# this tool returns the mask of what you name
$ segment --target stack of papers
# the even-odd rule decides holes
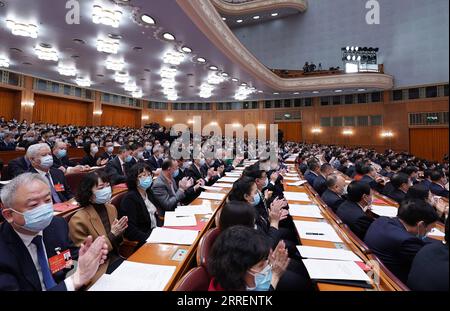
[[[301,239],[317,240],[324,241],[336,242],[338,243],[342,242],[341,238],[337,234],[331,225],[321,222],[298,221],[294,221],[295,226],[299,235]]]
[[[286,173],[285,176],[290,177],[298,177],[298,174],[294,173]]]
[[[202,186],[200,187],[208,191],[217,191],[215,192],[220,191],[218,192],[222,191],[222,188],[217,187],[213,186],[215,187],[206,186]]]
[[[245,170],[245,167],[237,167],[236,166],[235,171],[241,171]]]
[[[215,183],[214,185],[215,187],[226,188],[232,188],[233,186],[232,184],[228,183]]]
[[[433,228],[428,234],[428,236],[441,237],[445,237],[445,233],[436,228]]]
[[[303,201],[310,202],[311,200],[308,195],[307,193],[301,192],[284,192],[284,196],[286,200],[291,201]]]
[[[293,181],[300,181],[300,178],[298,177],[291,177],[287,176],[283,178],[286,180]]]
[[[164,220],[164,226],[173,227],[181,227],[194,226],[198,223],[195,217],[195,214],[189,213],[184,213],[179,211],[171,212],[170,213],[169,211],[165,213]]]
[[[306,217],[313,218],[317,218],[321,219],[324,218],[320,211],[320,208],[316,205],[308,205],[290,204],[289,207],[289,212],[291,216]]]
[[[175,212],[181,213],[185,215],[188,214],[196,215],[197,214],[199,215],[212,214],[211,206],[203,205],[190,205],[188,206],[180,206],[176,208]]]
[[[393,206],[377,205],[372,205],[371,207],[371,211],[375,214],[381,216],[391,217],[396,217],[399,209]]]
[[[292,182],[288,182],[287,185],[294,186],[300,186],[308,182],[306,181],[308,180],[299,180],[301,181]]]
[[[233,183],[237,181],[240,178],[238,177],[223,177],[217,181],[224,182]]]
[[[331,260],[309,259],[304,259],[303,262],[306,268],[311,279],[338,280],[342,280],[361,281],[370,282],[370,279],[360,266],[353,261],[339,261]]]
[[[198,198],[203,199],[213,200],[222,201],[224,198],[226,194],[222,193],[204,192],[202,192]]]
[[[176,267],[174,266],[167,266],[147,264],[125,261],[110,275],[104,274],[88,291],[162,291],[167,285],[175,271]]]
[[[327,248],[307,246],[296,246],[302,258],[323,259],[331,260],[352,261],[362,261],[356,254],[351,251],[341,249]]]
[[[197,237],[198,235],[198,231],[190,230],[182,230],[166,228],[157,227],[152,230],[151,236],[147,239],[147,243],[155,244],[164,243],[168,244],[185,245],[192,245]]]
[[[239,177],[243,174],[241,173],[235,173],[231,172],[227,172],[226,171],[225,176],[230,177]]]

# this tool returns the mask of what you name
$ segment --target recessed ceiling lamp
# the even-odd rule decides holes
[[[361,88],[363,89],[358,89],[359,92],[363,92],[367,90],[365,89]]]
[[[125,91],[130,92],[134,92],[138,90],[138,88],[135,82],[133,81],[128,81],[124,86]]]
[[[263,93],[263,91],[262,90],[258,90],[258,93]]]
[[[120,44],[119,40],[115,39],[108,38],[104,37],[105,38],[99,38],[97,41],[97,49],[99,52],[103,52],[111,54],[117,54]]]
[[[226,18],[224,17],[221,18],[223,19],[221,20],[226,21]]]
[[[213,85],[207,83],[203,83],[200,87],[200,91],[199,96],[202,98],[210,98],[212,95],[212,91],[214,90],[214,86],[211,86]]]
[[[317,91],[313,91],[312,93],[315,94],[319,94],[321,92]]]
[[[174,68],[162,68],[160,72],[160,74],[161,78],[172,79],[174,79],[177,73],[177,70]]]
[[[58,58],[58,53],[55,49],[50,46],[42,44],[35,47],[35,52],[39,59],[49,61],[58,61],[59,57]]]
[[[163,34],[163,38],[168,41],[174,41],[176,39],[175,36],[170,33],[167,32]]]
[[[242,23],[244,21],[242,19],[238,19],[237,21],[236,19],[236,23]]]
[[[125,63],[123,59],[117,59],[110,56],[109,56],[106,61],[106,68],[109,70],[118,71],[122,71],[125,65]]]
[[[220,75],[223,75],[221,76],[226,78],[229,77],[228,73],[224,72]]]
[[[271,16],[274,17],[278,16],[280,14],[278,13],[272,13]]]
[[[58,65],[58,71],[60,75],[65,76],[76,76],[77,72],[76,68],[74,64],[64,64],[64,63],[60,61]]]
[[[260,19],[260,16],[257,15],[252,17],[254,18],[252,19],[256,20]]]
[[[11,31],[13,35],[20,36],[35,38],[39,37],[38,36],[38,28],[37,26],[33,24],[20,23],[10,20],[6,20],[7,29],[8,27]]]
[[[208,77],[207,82],[212,85],[217,85],[223,82],[224,82],[225,79],[223,77],[219,76],[216,74],[210,74]]]
[[[143,94],[142,90],[140,89],[137,90],[131,93],[132,97],[135,98],[142,98]]]
[[[176,66],[182,64],[180,63],[184,61],[185,55],[182,53],[181,53],[174,51],[167,51],[163,57],[163,61],[164,63]]]
[[[245,86],[240,86],[236,93],[234,97],[235,99],[241,101],[247,99],[250,94],[254,93],[254,90],[251,89]]]
[[[247,86],[247,83],[243,82],[242,84],[241,82],[241,86]]]
[[[92,83],[90,79],[88,78],[81,77],[77,77],[76,80],[76,84],[82,87],[90,87]]]
[[[209,66],[209,69],[213,71],[217,71],[219,69],[215,66]]]
[[[125,72],[116,72],[114,78],[115,82],[120,83],[127,83],[129,80],[129,74]]]
[[[301,93],[297,92],[294,92],[293,95],[299,95]]]
[[[4,56],[0,56],[0,67],[7,68],[9,68],[10,64],[10,62],[8,58]]]
[[[93,8],[93,12],[92,19],[93,23],[97,24],[101,24],[112,27],[117,28],[120,26],[120,21],[122,16],[122,12],[118,10],[110,10],[103,8],[99,5],[94,5]]]
[[[185,53],[192,53],[192,49],[186,46],[184,46],[180,49]]]
[[[236,78],[235,78],[230,79],[234,82],[238,82],[239,80]]]
[[[197,60],[197,62],[201,63],[205,63],[206,61],[206,59],[201,57],[198,57]]]
[[[141,17],[141,21],[145,23],[146,24],[151,25],[155,25],[155,21],[151,16],[147,14],[143,14]]]
[[[334,91],[337,93],[341,93],[343,91],[339,89]]]
[[[281,93],[275,92],[274,91],[273,95],[279,95]]]

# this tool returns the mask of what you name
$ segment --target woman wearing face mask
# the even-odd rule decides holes
[[[152,174],[150,169],[145,163],[138,163],[131,168],[127,175],[127,180],[128,192],[121,201],[121,205],[119,211],[120,216],[127,216],[129,220],[129,225],[125,233],[125,237],[129,240],[139,242],[139,245],[144,244],[154,228],[162,225],[162,223],[158,216],[158,210],[152,192],[150,188],[153,182]]]
[[[81,159],[80,165],[87,165],[91,167],[101,166],[105,165],[108,161],[107,159],[103,159],[98,155],[99,151],[99,149],[96,143],[91,141],[91,142],[86,143],[83,148],[86,155],[82,160]]]
[[[109,203],[111,199],[112,191],[106,175],[103,171],[97,171],[88,174],[81,180],[76,198],[82,209],[75,214],[69,221],[69,235],[74,244],[79,247],[85,241],[88,236],[92,236],[95,240],[99,236],[105,236],[108,247],[108,260],[100,267],[93,281],[97,280],[104,273],[110,273],[121,264],[123,260],[119,255],[118,251],[123,239],[123,233],[127,227],[128,220],[126,216],[117,220],[117,211],[116,207]]]
[[[209,291],[269,291],[276,290],[280,279],[283,275],[289,263],[289,260],[282,241],[272,253],[270,245],[262,233],[250,228],[241,226],[234,226],[221,233],[214,243],[208,259],[208,269],[212,277],[211,282],[209,287]]]

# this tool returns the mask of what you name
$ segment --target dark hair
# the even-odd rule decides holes
[[[323,174],[326,170],[330,169],[334,169],[333,168],[329,163],[325,163],[321,165],[320,170]]]
[[[108,174],[102,170],[98,170],[93,172],[86,174],[81,180],[78,187],[76,197],[77,202],[80,204],[80,207],[86,207],[90,205],[93,194],[92,188],[98,186],[98,180],[100,179],[104,182],[109,182]]]
[[[119,154],[120,154],[127,151],[131,150],[130,146],[128,145],[121,145],[119,148]]]
[[[402,184],[408,184],[409,180],[409,175],[408,175],[404,173],[397,173],[399,174],[395,174],[391,179],[391,183],[392,185],[395,189],[399,189],[400,188]]]
[[[260,170],[258,166],[251,166],[247,168],[249,169],[244,170],[243,175],[253,179],[258,179],[262,178],[262,177],[266,171],[264,170]]]
[[[249,204],[245,202],[241,201],[228,201],[222,209],[220,214],[219,227],[221,231],[225,230],[230,227],[240,225],[248,227],[253,228],[256,220],[256,210]]]
[[[425,185],[421,183],[417,183],[408,189],[405,199],[419,199],[424,200],[428,199],[429,195],[429,189]]]
[[[224,290],[231,291],[242,290],[246,290],[245,276],[248,270],[259,262],[268,258],[271,246],[269,241],[264,234],[254,229],[242,226],[234,226],[222,232],[214,243],[208,258],[208,270],[210,274]]]
[[[147,164],[143,163],[138,163],[134,165],[133,165],[127,174],[127,178],[126,183],[129,190],[136,190],[137,188],[137,180],[139,175],[145,170],[151,173],[151,169]]]
[[[85,143],[83,147],[84,152],[88,155],[90,155],[91,151],[91,147],[94,143],[96,146],[96,143],[92,141]]]
[[[425,169],[424,172],[424,179],[430,178],[432,171],[431,169]]]
[[[312,171],[316,171],[320,166],[319,162],[315,159],[314,158],[307,161],[307,163],[308,169]]]
[[[245,198],[244,197],[245,194],[249,195],[250,192],[252,187],[255,182],[254,182],[253,178],[243,176],[245,177],[242,177],[234,183],[228,197],[229,201],[240,201],[247,202]]]
[[[444,175],[441,171],[435,170],[430,174],[430,177],[433,182],[434,181],[439,181],[442,177],[443,179]]]
[[[408,166],[403,169],[403,173],[407,174],[408,176],[412,174],[413,173],[414,173],[418,172],[418,168],[417,168],[414,166]]]
[[[367,183],[356,181],[352,181],[348,186],[347,190],[348,192],[347,196],[348,200],[349,200],[356,203],[357,202],[361,201],[362,198],[364,194],[369,195],[371,191],[370,185]]]
[[[397,217],[406,223],[411,226],[415,226],[418,222],[423,221],[428,225],[432,223],[438,221],[439,217],[433,207],[429,204],[422,200],[418,199],[408,199],[403,201],[402,201],[399,208]]]
[[[169,158],[169,159],[164,160],[164,162],[163,162],[161,167],[162,171],[166,171],[172,167],[173,163],[173,159]]]

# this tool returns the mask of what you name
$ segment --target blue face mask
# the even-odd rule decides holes
[[[114,147],[108,147],[107,150],[108,153],[112,154],[114,150]]]
[[[112,191],[111,187],[106,187],[102,189],[97,191],[94,193],[95,197],[94,202],[96,204],[104,204],[110,201],[112,196]]]
[[[63,149],[60,149],[57,153],[57,157],[60,159],[65,157],[67,154],[67,150]]]
[[[12,209],[14,212],[23,216],[26,223],[21,227],[26,230],[37,233],[43,230],[49,226],[53,218],[53,214],[54,212],[52,203],[46,203],[24,213],[21,213]]]
[[[200,167],[201,166],[204,166],[206,164],[206,160],[205,159],[201,159],[199,162]]]
[[[269,291],[271,283],[272,275],[272,269],[270,265],[267,265],[262,271],[251,275],[254,275],[255,287],[253,288],[247,288],[247,290],[252,291]]]
[[[139,179],[139,186],[144,190],[146,190],[150,188],[153,182],[153,180],[151,176],[147,176],[149,177],[146,177]]]
[[[41,158],[41,162],[40,164],[44,169],[48,169],[53,166],[53,157],[50,155],[48,155]]]
[[[130,155],[125,158],[125,162],[127,162],[127,163],[131,161],[132,160],[132,156]]]
[[[419,233],[420,231],[419,225],[417,228],[418,232],[417,230],[418,233],[416,235],[417,238],[423,240],[421,241],[425,241],[427,237],[427,234],[423,235]]]
[[[173,178],[176,178],[179,174],[179,169],[178,169],[172,173]]]
[[[139,159],[143,159],[144,157],[144,152],[140,152],[137,154],[137,158]]]
[[[260,197],[259,193],[256,193],[253,198],[252,206],[253,204],[253,206],[257,206],[260,202],[261,201],[261,197]]]

